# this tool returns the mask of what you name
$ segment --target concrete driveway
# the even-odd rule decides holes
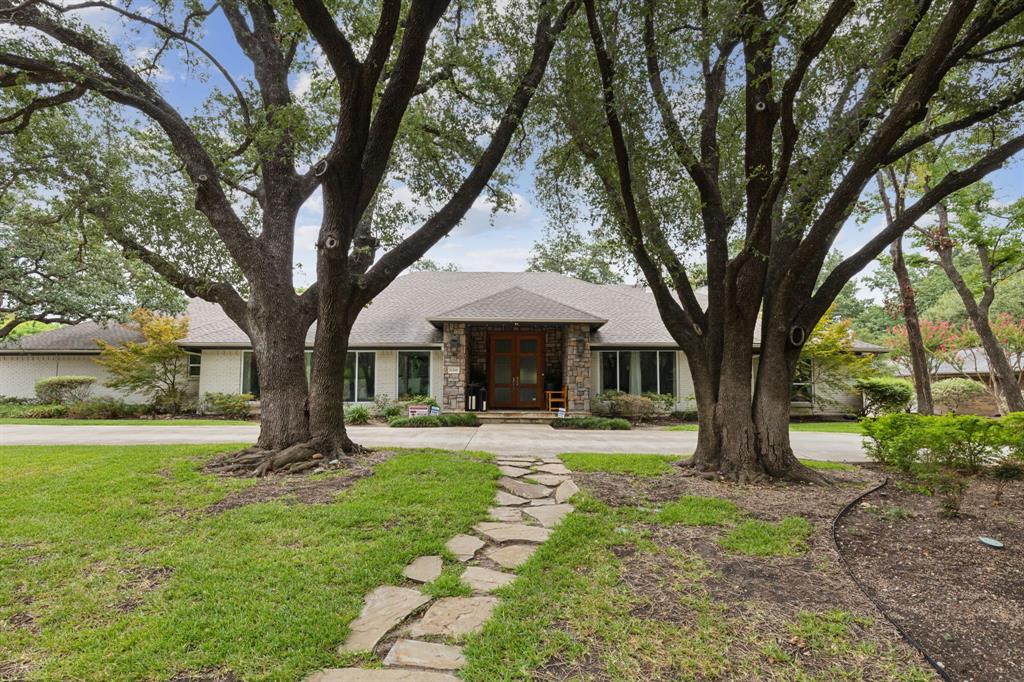
[[[558,430],[544,425],[495,424],[472,428],[392,428],[376,426],[351,426],[348,431],[354,440],[368,446],[395,447],[427,447],[454,450],[475,450],[503,454],[511,453],[554,454],[565,452],[650,453],[675,454],[691,454],[696,444],[696,432],[665,431],[653,429],[640,429],[628,431],[588,431]],[[109,445],[219,443],[251,443],[257,439],[258,425],[195,426],[157,425],[64,426],[0,425],[0,445]],[[803,458],[831,461],[867,462],[861,444],[861,436],[855,434],[792,432],[791,439],[796,454]]]

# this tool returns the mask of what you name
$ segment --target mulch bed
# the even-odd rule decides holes
[[[676,469],[662,476],[645,477],[605,473],[574,473],[574,479],[580,487],[611,506],[638,506],[652,508],[687,494],[728,499],[755,518],[774,522],[790,516],[803,516],[813,526],[808,552],[800,556],[766,558],[729,554],[716,541],[725,530],[717,527],[642,525],[656,545],[699,558],[709,573],[698,584],[723,610],[724,617],[736,620],[742,630],[757,634],[746,641],[773,639],[811,675],[817,670],[826,677],[836,663],[857,669],[861,679],[890,679],[879,663],[869,657],[841,661],[812,650],[785,628],[802,611],[824,612],[839,609],[853,614],[857,619],[851,627],[857,640],[895,651],[894,657],[905,665],[928,669],[924,660],[877,611],[843,569],[831,540],[831,520],[850,500],[884,479],[879,473],[868,470],[826,472],[837,484],[831,487],[793,483],[749,486],[703,479]],[[627,551],[622,558],[625,564],[624,580],[631,590],[643,596],[645,605],[639,617],[685,624],[693,620],[692,611],[679,603],[676,594],[665,590],[665,584],[678,584],[688,578],[675,576],[680,568],[666,555]],[[759,655],[754,647],[738,639],[731,645],[729,657]]]
[[[330,504],[339,492],[348,488],[361,479],[370,476],[377,466],[394,455],[393,451],[375,450],[356,458],[353,466],[340,470],[331,470],[330,475],[313,477],[313,473],[323,473],[313,469],[299,474],[270,474],[251,487],[230,494],[204,511],[209,514],[218,514],[233,509],[251,504],[266,502],[279,499],[289,504]]]
[[[840,547],[856,575],[895,620],[943,665],[953,680],[1024,681],[1024,482],[1009,483],[1003,491],[1001,505],[994,504],[995,484],[987,480],[973,480],[957,519],[939,516],[939,499],[890,485],[869,496],[843,519],[838,529]],[[1003,542],[1006,549],[994,550],[980,543],[979,536],[995,537]],[[893,518],[894,507],[911,514],[910,518]]]

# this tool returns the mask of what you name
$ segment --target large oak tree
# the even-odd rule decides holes
[[[690,465],[744,481],[766,477],[819,478],[796,461],[789,443],[790,386],[803,343],[849,280],[947,196],[996,170],[1024,147],[1021,120],[1024,85],[1023,1],[901,0],[794,2],[688,0],[670,3],[585,0],[586,20],[563,40],[544,101],[555,123],[549,130],[545,182],[559,182],[619,232],[653,292],[665,324],[687,356],[694,384],[700,424],[699,445]],[[950,136],[974,147],[973,160],[934,178],[928,190],[837,264],[825,270],[829,255],[877,173],[918,150]],[[708,283],[706,308],[694,290],[690,264],[699,258]]]
[[[456,225],[492,180],[544,73],[555,40],[576,9],[576,0],[506,3],[429,0],[354,2],[228,0],[216,3],[160,3],[155,11],[102,0],[58,4],[44,0],[0,0],[0,24],[17,30],[0,35],[1,120],[15,127],[29,126],[35,113],[100,98],[117,106],[147,160],[174,173],[243,278],[244,284],[192,276],[179,258],[115,225],[114,236],[122,245],[186,292],[218,303],[251,340],[260,376],[263,417],[258,453],[248,460],[264,472],[316,451],[333,457],[356,449],[344,431],[342,379],[349,333],[361,309]],[[317,282],[300,294],[292,282],[297,219],[302,206],[319,197],[324,217],[317,237]],[[208,77],[218,82],[201,102],[175,100],[160,83],[171,53],[193,78]],[[304,362],[305,336],[319,317],[308,393]],[[86,11],[103,15],[119,29],[105,32],[80,20]],[[394,198],[396,187],[406,187],[425,209],[411,209]],[[230,34],[228,57],[218,54],[224,45],[209,38]],[[245,60],[243,72],[225,67],[229,58]],[[299,81],[309,85],[305,96],[297,93]]]

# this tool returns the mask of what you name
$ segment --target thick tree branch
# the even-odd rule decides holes
[[[490,140],[474,166],[448,201],[419,228],[381,258],[362,278],[363,288],[362,298],[364,302],[383,291],[395,276],[421,257],[460,221],[483,189],[500,162],[540,82],[557,39],[578,7],[579,0],[567,0],[553,19],[545,9],[536,29],[530,64],[509,101]]]
[[[922,217],[942,200],[953,193],[978,181],[1001,166],[1012,156],[1024,150],[1024,135],[1019,135],[991,150],[976,162],[964,170],[951,172],[910,206],[899,216],[853,254],[845,259],[833,270],[814,294],[809,304],[799,314],[800,323],[809,328],[822,316],[848,281],[882,253],[888,245],[909,229]]]

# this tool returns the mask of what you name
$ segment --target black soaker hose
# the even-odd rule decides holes
[[[915,648],[945,682],[954,682],[943,666],[930,655],[921,644],[892,619],[880,603],[872,595],[855,575],[850,565],[840,549],[837,536],[837,524],[853,507],[866,497],[886,486],[890,480],[888,476],[879,484],[862,493],[845,505],[833,519],[831,525],[831,533],[834,547],[845,571],[865,597],[872,603],[885,620],[891,624],[906,642]]]

